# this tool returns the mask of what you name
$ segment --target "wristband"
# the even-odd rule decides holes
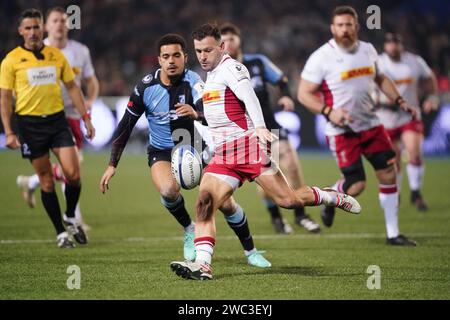
[[[82,114],[82,119],[84,120],[89,119],[90,121],[91,117],[90,115],[87,111],[83,116]]]
[[[329,116],[332,110],[332,107],[330,106],[324,105],[321,111],[321,114],[325,116],[326,120],[329,121]]]

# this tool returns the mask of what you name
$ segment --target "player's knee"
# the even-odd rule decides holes
[[[180,194],[178,189],[171,187],[163,187],[162,189],[161,187],[160,193],[161,197],[172,200],[176,200]]]
[[[350,185],[346,191],[346,193],[352,196],[357,196],[362,193],[365,189],[366,185],[366,182],[364,181],[356,181]]]
[[[70,170],[66,170],[68,171],[63,173],[68,183],[73,185],[81,183],[80,182],[80,172],[78,169],[74,168]]]
[[[200,191],[196,205],[196,217],[197,221],[203,222],[208,220],[212,218],[213,214],[213,200],[211,194],[207,191],[202,190],[204,191]]]
[[[236,211],[236,205],[235,205],[230,201],[226,201],[219,209],[225,216],[229,216],[233,215]]]
[[[51,192],[55,191],[55,183],[53,177],[54,176],[50,173],[51,174],[40,175],[39,178],[41,190],[45,192]]]

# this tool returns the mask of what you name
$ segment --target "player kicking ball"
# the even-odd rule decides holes
[[[197,253],[195,261],[171,262],[170,267],[178,276],[189,279],[202,280],[213,279],[211,265],[215,242],[216,229],[215,224],[215,213],[243,182],[255,180],[278,206],[289,209],[306,206],[330,205],[355,214],[361,211],[360,205],[354,198],[330,189],[325,190],[307,186],[294,190],[289,185],[276,163],[271,160],[270,153],[266,151],[266,145],[274,140],[274,135],[266,129],[261,107],[252,86],[249,73],[245,66],[226,54],[220,32],[217,26],[210,24],[205,24],[193,32],[195,51],[202,69],[208,72],[203,94],[204,115],[214,141],[215,149],[212,160],[204,170],[204,175],[200,184],[196,208],[195,244]]]
[[[160,38],[157,45],[159,62],[161,68],[143,78],[141,82],[137,84],[131,95],[126,111],[115,132],[113,138],[110,161],[100,181],[100,189],[103,194],[109,187],[110,181],[115,174],[118,163],[132,131],[140,116],[145,113],[149,127],[148,163],[152,180],[160,194],[162,204],[184,229],[184,239],[183,252],[185,260],[194,260],[196,255],[194,241],[194,233],[195,225],[190,217],[178,184],[171,173],[171,155],[175,146],[186,145],[196,146],[200,134],[195,132],[194,119],[200,119],[201,113],[203,82],[198,74],[185,68],[187,60],[185,39],[176,34],[167,34]],[[222,203],[220,208],[228,224],[238,237],[244,250],[248,264],[262,268],[270,267],[271,263],[265,259],[255,246],[244,210],[232,197]],[[183,135],[179,137],[180,129]]]

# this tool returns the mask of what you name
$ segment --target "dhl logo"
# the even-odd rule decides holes
[[[348,71],[345,71],[341,73],[341,80],[345,80],[344,81],[352,78],[366,76],[374,74],[374,67],[370,66],[369,67],[365,67],[353,69]]]
[[[220,100],[220,91],[216,90],[212,91],[208,91],[203,94],[203,103],[208,103]]]
[[[394,83],[398,85],[407,84],[412,84],[413,82],[413,78],[404,78],[406,79],[402,79],[394,80]]]

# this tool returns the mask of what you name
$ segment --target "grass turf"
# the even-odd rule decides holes
[[[255,184],[247,184],[236,193],[236,198],[246,211],[258,249],[268,250],[265,255],[273,264],[272,268],[263,270],[248,266],[239,243],[221,215],[217,216],[217,240],[213,265],[215,279],[209,282],[186,281],[177,277],[169,270],[169,261],[182,259],[182,230],[160,203],[159,196],[151,182],[145,156],[125,154],[106,196],[99,193],[97,185],[107,162],[108,155],[104,153],[86,154],[82,167],[83,187],[81,205],[85,219],[92,228],[89,244],[72,250],[57,249],[53,229],[37,194],[37,208],[30,210],[22,200],[14,179],[19,174],[31,174],[31,166],[17,152],[5,151],[0,153],[0,181],[2,189],[0,196],[0,299],[450,299],[450,198],[447,194],[450,186],[450,161],[445,158],[428,159],[425,183],[423,191],[431,209],[426,213],[419,213],[410,205],[406,179],[404,179],[400,216],[401,232],[419,241],[420,246],[415,248],[390,247],[385,245],[384,217],[378,203],[377,188],[372,170],[366,165],[368,180],[367,189],[359,199],[364,210],[359,217],[338,211],[334,225],[330,230],[323,227],[321,235],[311,235],[299,227],[295,227],[295,234],[288,236],[275,236],[267,213],[256,194]],[[302,155],[301,160],[306,179],[309,185],[327,186],[339,177],[335,163],[328,153]],[[81,290],[69,290],[65,284],[69,276],[66,271],[69,265],[78,265],[81,271]],[[366,269],[371,265],[378,265],[381,270],[381,290],[369,290],[365,284],[369,276]],[[188,211],[193,212],[196,191],[184,191]],[[320,222],[318,208],[308,208],[307,213]],[[293,213],[283,209],[284,216],[293,224]]]

